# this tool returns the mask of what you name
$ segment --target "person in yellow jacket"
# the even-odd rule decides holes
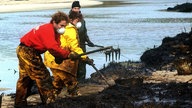
[[[78,95],[77,86],[78,83],[77,78],[77,72],[79,60],[73,60],[69,59],[65,60],[61,60],[61,63],[58,63],[58,60],[47,51],[44,55],[44,62],[47,67],[49,67],[52,72],[53,76],[53,84],[56,90],[56,95],[58,95],[65,85],[67,88],[68,93],[71,95]],[[67,50],[71,52],[75,52],[78,54],[82,54],[83,52],[83,51],[80,47],[79,41],[78,32],[77,28],[81,26],[80,22],[82,19],[82,14],[77,12],[72,12],[69,14],[69,18],[70,22],[65,28],[65,31],[63,35],[61,35],[60,40],[62,49]],[[80,59],[81,60],[88,64],[93,63],[93,60],[88,58],[87,54],[83,56],[81,56]]]

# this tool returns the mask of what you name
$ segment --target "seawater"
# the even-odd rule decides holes
[[[121,48],[121,59],[116,62],[131,60],[135,61],[139,61],[141,56],[146,49],[161,45],[161,42],[164,37],[172,37],[182,32],[189,32],[192,26],[192,22],[191,13],[171,12],[163,11],[166,9],[182,3],[189,2],[184,0],[158,0],[160,1],[152,0],[131,0],[125,1],[123,5],[104,6],[84,8],[81,9],[82,12],[86,21],[87,28],[89,37],[95,44],[105,46],[112,46],[115,48]],[[0,73],[0,88],[10,88],[10,90],[4,91],[0,91],[7,93],[15,92],[16,83],[19,75],[18,70],[18,60],[16,56],[16,48],[19,43],[19,39],[27,32],[40,24],[46,23],[50,21],[50,16],[54,13],[59,10],[68,13],[69,9],[65,8],[63,9],[51,10],[47,10],[27,12],[5,13],[0,13]],[[106,66],[109,62],[105,60],[105,55],[101,52],[89,54],[90,58],[94,59],[95,66],[99,69],[103,67],[104,63]],[[87,65],[87,73],[86,77],[89,78],[91,74],[95,71],[91,66]],[[87,52],[99,48],[93,47],[87,47]]]

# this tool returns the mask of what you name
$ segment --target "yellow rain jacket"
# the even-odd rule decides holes
[[[66,50],[69,50],[71,53],[72,51],[77,53],[82,55],[83,51],[80,47],[79,42],[78,32],[75,26],[70,23],[66,26],[65,31],[66,32],[62,35],[61,35],[60,39],[61,43],[61,47]],[[50,68],[62,70],[66,72],[70,73],[75,76],[76,76],[77,72],[78,64],[79,60],[75,60],[75,61],[69,59],[65,60],[60,64],[57,64],[55,61],[54,55],[53,57],[47,50],[44,55],[44,62],[46,66]],[[85,60],[87,56],[85,55],[80,57],[82,58],[80,59]]]

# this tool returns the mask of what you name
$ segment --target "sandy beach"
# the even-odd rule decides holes
[[[67,8],[71,8],[71,5],[74,0],[26,0],[28,1],[24,0],[15,1],[11,0],[1,0],[0,3],[0,13],[15,12],[31,11],[40,10],[54,9]],[[82,7],[93,6],[100,5],[103,3],[99,1],[89,0],[81,0],[80,3],[80,4]]]

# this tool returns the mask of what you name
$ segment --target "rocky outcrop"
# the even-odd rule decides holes
[[[180,5],[176,5],[175,7],[171,7],[167,8],[167,11],[171,11],[184,12],[192,12],[192,3],[184,3]]]
[[[162,44],[159,47],[147,50],[143,54],[140,58],[143,63],[148,67],[152,67],[160,70],[162,69],[166,69],[172,70],[177,69],[178,73],[181,74],[191,74],[192,72],[191,66],[192,64],[192,30],[188,33],[181,33],[179,34],[174,37],[166,37],[162,40]]]

